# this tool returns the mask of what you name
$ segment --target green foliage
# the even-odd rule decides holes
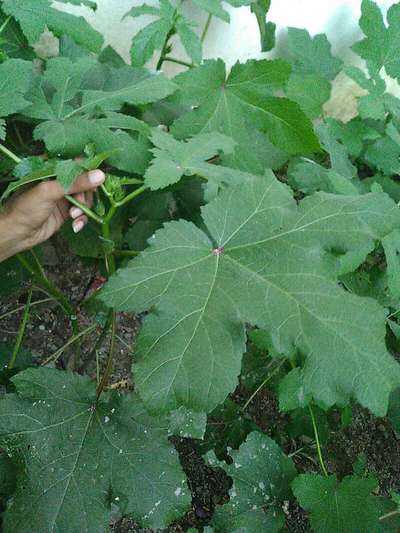
[[[2,0],[1,7],[6,15],[11,15],[19,24],[30,45],[36,43],[47,26],[55,35],[60,36],[66,33],[79,44],[94,52],[99,52],[103,43],[103,37],[89,25],[83,17],[75,17],[67,13],[62,12],[52,7],[50,0]]]
[[[110,518],[110,506],[111,502],[123,512],[132,516],[144,526],[157,528],[172,520],[187,509],[190,501],[182,472],[176,453],[168,442],[165,422],[147,415],[138,399],[133,396],[110,395],[97,402],[94,384],[89,379],[50,369],[32,369],[21,373],[12,379],[18,391],[0,402],[1,419],[0,432],[3,444],[18,470],[16,492],[4,516],[5,531],[49,531],[56,528],[66,532],[76,532],[86,523],[86,530],[92,532],[106,531]],[[140,463],[140,475],[136,472]]]
[[[353,476],[349,476],[339,483],[335,476],[324,477],[313,474],[303,474],[294,480],[292,487],[295,495],[304,509],[310,512],[310,519],[313,530],[317,533],[333,533],[339,531],[346,533],[355,533],[361,531],[380,531],[378,500],[370,494],[377,486],[376,480],[368,478],[362,479]]]
[[[131,55],[133,65],[142,66],[151,58],[156,50],[163,50],[164,44],[168,41],[169,37],[177,33],[188,55],[193,61],[196,64],[200,63],[202,58],[202,47],[200,39],[192,28],[192,23],[185,18],[168,0],[160,0],[160,7],[158,8],[149,6],[144,4],[138,7],[134,7],[128,12],[126,16],[139,17],[143,15],[150,15],[159,18],[142,29],[137,33],[132,42]]]
[[[388,11],[387,16],[388,27],[386,27],[382,13],[376,3],[371,0],[363,0],[362,5],[362,15],[360,21],[360,26],[366,37],[361,41],[357,43],[353,46],[353,50],[364,59],[372,63],[378,70],[384,66],[386,71],[391,77],[396,78],[400,77],[400,65],[398,57],[399,35],[400,22],[399,15],[400,6],[397,4],[392,5]]]
[[[32,63],[17,59],[12,59],[0,65],[0,116],[3,117],[16,113],[27,107],[30,103],[24,97],[30,86],[33,72]]]
[[[284,87],[290,75],[290,66],[283,61],[249,61],[245,64],[236,63],[227,79],[225,66],[222,60],[204,61],[203,65],[179,75],[175,80],[179,88],[176,97],[178,102],[191,106],[195,109],[176,120],[171,130],[177,138],[182,139],[194,134],[217,131],[233,138],[237,144],[234,154],[223,159],[230,165],[251,172],[262,173],[265,166],[280,166],[284,160],[286,153],[291,154],[316,151],[320,148],[309,121],[297,105],[285,98],[273,96],[275,90]]]
[[[226,22],[230,22],[230,17],[228,12],[224,9],[223,4],[223,0],[192,0],[195,4],[205,10],[210,14],[215,16],[225,21]],[[225,0],[225,2],[229,4],[233,7],[239,7],[248,5],[253,4],[253,0]]]
[[[243,529],[249,533],[257,533],[263,530],[274,532],[280,531],[284,522],[283,512],[280,508],[282,501],[290,495],[289,486],[296,475],[296,470],[291,459],[285,456],[277,444],[268,437],[257,432],[252,432],[238,451],[231,450],[232,464],[224,464],[223,467],[233,480],[233,485],[230,491],[230,501],[221,508],[217,509],[212,522],[217,533],[226,533]],[[211,460],[211,464],[218,464]]]
[[[360,26],[366,37],[353,48],[366,62],[366,70],[347,65],[333,55],[327,37],[290,27],[286,59],[250,60],[227,69],[221,58],[202,61],[201,45],[213,16],[229,22],[226,5],[249,8],[257,18],[263,52],[274,48],[276,27],[267,18],[272,2],[263,0],[192,0],[207,13],[202,38],[179,1],[163,0],[150,6],[136,3],[127,15],[153,17],[133,38],[130,66],[82,19],[60,11],[48,0],[0,0],[0,176],[1,218],[12,209],[13,196],[45,180],[58,179],[66,193],[79,174],[100,167],[107,173],[106,183],[95,191],[92,208],[78,203],[91,222],[77,236],[67,223],[55,243],[80,257],[93,274],[82,302],[56,288],[33,252],[0,263],[0,296],[8,304],[0,316],[8,344],[0,344],[0,491],[3,533],[106,532],[119,517],[129,517],[142,528],[165,529],[173,522],[193,526],[190,492],[174,446],[206,455],[212,466],[203,466],[205,475],[221,467],[232,481],[229,500],[213,501],[206,531],[227,532],[283,531],[294,497],[307,514],[313,532],[358,532],[399,531],[399,497],[375,496],[378,482],[368,477],[368,457],[335,473],[332,440],[340,431],[351,431],[358,403],[380,417],[387,415],[396,433],[399,429],[400,273],[400,99],[388,92],[382,69],[399,80],[399,4],[388,9],[387,26],[375,2],[363,0]],[[36,335],[35,325],[42,306],[23,310],[27,288],[45,293],[54,300],[54,313],[65,313],[65,324],[60,351],[33,356],[19,341]],[[132,392],[107,390],[124,321],[141,325],[132,352]],[[357,115],[347,123],[326,116],[333,80],[342,71],[362,88]],[[50,59],[36,58],[34,46],[47,26],[59,39],[59,55]],[[171,79],[161,72],[165,61],[177,61],[183,72]],[[179,37],[190,62],[174,57],[173,45]],[[61,0],[65,3],[96,9],[93,0]],[[143,66],[159,51],[156,73]],[[17,345],[19,352],[13,369],[6,368]],[[28,316],[28,324],[15,325],[19,312]],[[183,454],[182,463],[190,474],[190,456]],[[18,332],[17,343],[8,343],[11,329]],[[57,368],[39,367],[47,357]],[[108,349],[106,365],[97,357]]]
[[[353,197],[315,195],[296,205],[288,189],[270,174],[256,179],[245,188],[232,186],[201,211],[212,240],[188,222],[171,222],[157,233],[148,250],[110,280],[101,294],[101,300],[116,309],[140,312],[157,304],[157,314],[146,319],[139,340],[135,365],[138,391],[150,408],[156,410],[171,410],[182,404],[194,410],[211,410],[234,389],[243,349],[243,332],[241,320],[271,330],[275,348],[284,354],[293,343],[307,355],[304,380],[306,391],[327,405],[345,402],[352,395],[377,414],[386,413],[389,393],[399,379],[399,370],[384,346],[384,314],[374,302],[361,300],[339,289],[334,282],[335,277],[355,269],[374,247],[374,241],[388,234],[399,223],[397,207],[381,193]],[[360,357],[371,362],[359,370]],[[272,317],[265,309],[265,303],[276,311]],[[210,351],[204,354],[204,343],[210,344]],[[380,360],[378,373],[373,362]],[[197,362],[201,356],[203,365],[200,369]],[[229,294],[235,294],[235,301],[230,300]]]

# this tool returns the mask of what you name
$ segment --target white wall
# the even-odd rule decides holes
[[[358,59],[350,50],[351,44],[360,39],[362,35],[358,27],[360,12],[361,0],[272,0],[272,7],[268,18],[277,24],[277,46],[274,52],[267,54],[260,54],[259,32],[255,18],[248,7],[235,9],[226,4],[225,8],[231,13],[231,25],[217,19],[213,19],[204,47],[204,58],[222,57],[229,66],[238,60],[245,61],[250,58],[273,57],[276,53],[285,54],[286,28],[290,26],[305,28],[313,35],[319,33],[326,33],[333,47],[333,52],[347,61],[358,63]],[[94,12],[87,8],[71,6],[54,2],[55,7],[85,16],[92,25],[105,36],[106,44],[111,44],[128,62],[131,37],[144,25],[153,19],[149,17],[131,18],[122,19],[123,15],[134,5],[140,5],[145,1],[150,5],[157,5],[157,0],[97,0],[98,10]],[[334,88],[332,102],[326,107],[329,113],[348,119],[354,114],[356,104],[355,96],[361,93],[355,84],[343,76],[339,76]],[[200,29],[204,26],[206,15],[188,0],[183,4],[187,14],[199,23]],[[376,0],[384,12],[393,4],[393,0]],[[164,69],[171,75],[179,71],[179,67],[166,63]],[[183,59],[186,55],[178,42],[174,55]],[[399,95],[397,83],[389,81],[389,89]],[[148,65],[154,66],[154,61]]]

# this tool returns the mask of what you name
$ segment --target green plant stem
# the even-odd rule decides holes
[[[91,219],[99,224],[103,224],[103,219],[96,214],[90,209],[87,206],[80,202],[70,195],[65,195],[65,198],[73,205],[81,209],[81,211],[85,214]]]
[[[320,464],[323,473],[327,478],[328,474],[323,458],[322,453],[319,436],[318,429],[313,409],[310,403],[309,406],[309,410],[312,422],[315,438],[317,449],[318,456]]]
[[[204,29],[201,36],[201,42],[204,43],[206,37],[210,27],[211,22],[213,17],[211,13],[208,16]]]
[[[8,367],[11,370],[14,366],[21,347],[22,342],[25,334],[26,326],[29,318],[30,308],[31,301],[33,292],[33,288],[30,288],[28,295],[27,303],[26,303],[22,320],[20,326],[18,335],[14,349]]]
[[[80,372],[83,372],[92,358],[96,354],[103,344],[109,330],[111,326],[112,322],[113,311],[110,310],[107,317],[106,321],[98,338],[96,342],[94,347],[85,360],[80,369]]]
[[[164,58],[164,61],[173,63],[190,68],[193,68],[193,64],[176,58],[170,57],[169,58],[168,56]]]
[[[118,208],[116,204],[110,206],[110,208],[107,214],[103,220],[102,228],[102,232],[103,238],[107,241],[111,241],[111,232],[110,223]],[[113,252],[105,254],[105,259],[108,276],[111,276],[116,270],[116,265],[114,256]]]
[[[173,34],[173,30],[170,30],[169,33],[168,33],[161,51],[159,60],[157,64],[156,69],[157,71],[161,70],[163,64],[168,50],[169,41]]]
[[[147,186],[142,186],[134,191],[128,195],[122,200],[118,202],[114,203],[116,207],[121,207],[129,202],[147,190]]]
[[[67,315],[71,317],[75,315],[75,310],[71,303],[66,299],[65,295],[50,282],[46,276],[43,276],[41,272],[36,270],[22,254],[17,254],[16,258],[20,263],[34,278],[40,288],[47,294],[57,301]]]
[[[270,380],[274,375],[278,372],[285,362],[284,358],[279,364],[267,377],[256,390],[247,401],[242,409],[243,411],[247,409],[247,408],[253,400],[262,389]],[[274,361],[271,361],[266,370],[270,370],[268,369],[273,365]]]
[[[115,351],[116,337],[116,313],[112,310],[111,329],[111,334],[110,347],[105,371],[98,387],[97,388],[97,401],[107,385],[110,376],[112,371],[114,351]]]
[[[98,326],[93,325],[74,335],[60,348],[45,360],[41,365],[44,366],[51,362],[55,363],[64,352],[67,348],[76,342],[81,338],[87,335],[93,331]]]
[[[8,16],[0,27],[0,35],[3,32],[11,20],[12,17],[10,16]]]
[[[135,257],[140,254],[140,252],[131,250],[114,250],[114,254],[115,256],[128,257]]]
[[[383,521],[394,517],[400,515],[400,509],[398,509],[384,515],[379,518],[380,521]]]
[[[25,309],[25,306],[19,306],[19,307],[8,312],[2,315],[0,315],[0,321],[5,319]],[[38,306],[38,305],[51,302],[52,301],[54,301],[53,298],[46,298],[41,300],[31,303],[30,307]]]
[[[18,163],[17,164],[21,162],[21,159],[17,156],[11,151],[4,146],[5,145],[0,144],[0,152],[1,152],[16,163]]]

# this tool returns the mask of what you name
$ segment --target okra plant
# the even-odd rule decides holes
[[[316,533],[398,531],[400,526],[399,481],[392,493],[378,491],[379,482],[368,470],[357,468],[344,474],[334,471],[322,431],[335,413],[346,423],[357,403],[377,417],[387,417],[392,431],[400,431],[400,321],[400,99],[387,91],[385,75],[400,81],[400,4],[393,4],[385,18],[373,0],[363,0],[360,26],[365,38],[352,46],[366,68],[346,64],[333,54],[326,35],[310,36],[305,29],[289,28],[285,57],[253,60],[227,67],[222,59],[203,59],[202,44],[215,17],[230,22],[223,0],[159,0],[158,5],[134,5],[126,17],[153,17],[133,38],[129,64],[83,19],[58,10],[49,0],[0,0],[0,189],[3,204],[23,189],[44,180],[59,180],[70,203],[79,206],[90,220],[88,227],[75,237],[67,226],[62,233],[66,247],[89,262],[102,260],[105,283],[78,308],[51,282],[40,261],[41,249],[18,255],[0,265],[0,294],[28,293],[15,346],[1,346],[0,469],[4,533],[109,532],[113,518],[125,516],[154,531],[167,527],[191,510],[191,492],[171,436],[190,438],[211,468],[222,468],[231,479],[229,495],[205,523],[206,531],[259,533],[284,530],[288,505],[299,505],[307,514],[311,528]],[[46,292],[71,321],[71,336],[59,350],[34,363],[23,348],[36,289]],[[121,392],[110,387],[120,311],[141,317],[141,327],[132,356],[133,390]],[[277,398],[285,425],[296,423],[300,430],[289,439],[274,431],[272,439],[246,413],[250,404],[266,389]],[[347,122],[327,116],[326,107],[337,75],[350,78],[362,89],[357,116]],[[67,194],[78,174],[101,166],[108,176],[91,209]],[[230,6],[251,9],[259,25],[263,53],[275,47],[275,25],[268,19],[270,0],[226,0]],[[84,373],[86,355],[78,347],[85,336],[95,333],[109,348],[107,361],[97,382]],[[41,57],[35,45],[47,27],[59,40],[58,56]],[[206,11],[205,28],[199,28],[187,17],[191,6]],[[307,435],[308,466],[295,460],[300,450],[299,435]],[[178,64],[183,71],[171,79],[162,70],[167,61]],[[61,0],[66,3],[97,9],[94,0]],[[174,57],[173,43],[179,37],[187,58]],[[91,325],[82,330],[78,314],[90,317]],[[225,422],[226,432],[215,430],[214,419]],[[156,72],[144,65],[156,57]]]

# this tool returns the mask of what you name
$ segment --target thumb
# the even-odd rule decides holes
[[[98,169],[82,174],[78,177],[70,188],[67,194],[75,194],[90,191],[101,185],[105,180],[105,175],[101,170]],[[59,182],[54,180],[52,181],[44,182],[37,186],[36,193],[39,188],[42,197],[41,199],[45,201],[60,201],[65,195],[65,191]]]

